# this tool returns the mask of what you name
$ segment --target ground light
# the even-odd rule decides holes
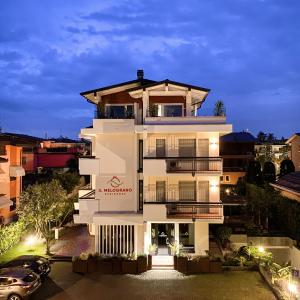
[[[259,253],[264,253],[265,251],[264,247],[263,246],[259,246],[258,249]]]
[[[32,246],[36,244],[38,240],[36,236],[32,235],[31,235],[27,237],[25,241],[25,245],[28,246]]]
[[[297,285],[295,283],[291,282],[290,282],[288,284],[288,289],[291,294],[296,295],[298,290],[297,287]]]

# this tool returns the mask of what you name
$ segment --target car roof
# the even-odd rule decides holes
[[[12,261],[21,260],[36,260],[42,258],[43,258],[43,257],[36,255],[21,255],[23,256],[19,256],[13,259]]]
[[[33,272],[30,270],[19,267],[15,267],[13,268],[8,268],[0,269],[0,276],[3,277],[9,277],[22,278],[27,275]]]

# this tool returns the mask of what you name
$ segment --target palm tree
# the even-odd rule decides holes
[[[224,104],[225,103],[221,100],[217,100],[219,101],[216,101],[214,109],[214,116],[225,116],[226,114],[226,110]]]

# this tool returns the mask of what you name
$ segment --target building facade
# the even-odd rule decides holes
[[[295,167],[295,171],[300,171],[300,133],[295,133],[294,135],[287,140],[286,144],[290,146],[290,158],[293,162]]]
[[[170,254],[169,244],[179,243],[183,245],[183,250],[192,253],[200,254],[209,249],[209,223],[223,223],[223,207],[220,197],[220,177],[222,173],[222,160],[219,154],[219,137],[232,131],[232,126],[226,123],[226,117],[201,116],[201,105],[209,93],[208,89],[167,80],[157,82],[143,78],[143,72],[139,70],[138,79],[81,93],[89,102],[96,105],[97,109],[92,127],[81,129],[81,138],[90,139],[92,146],[92,156],[80,158],[79,167],[81,175],[91,175],[91,184],[79,191],[79,200],[76,206],[80,213],[74,215],[74,222],[88,224],[91,233],[95,235],[95,251],[104,254],[148,253],[150,245],[157,244],[157,254]]]
[[[6,224],[12,221],[16,214],[16,210],[19,206],[20,202],[20,196],[22,189],[22,176],[26,175],[22,165],[22,147],[11,145],[5,141],[0,141],[0,224]]]

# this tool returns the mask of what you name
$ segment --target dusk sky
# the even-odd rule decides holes
[[[37,0],[1,1],[0,10],[0,125],[3,131],[22,133],[44,137],[46,132],[49,137],[66,136],[76,138],[81,128],[91,125],[94,107],[78,94],[83,91],[107,85],[135,79],[137,69],[144,69],[145,77],[154,80],[168,79],[210,88],[210,93],[200,112],[204,115],[211,115],[215,101],[222,98],[226,106],[228,122],[232,123],[235,131],[247,130],[256,135],[258,131],[272,132],[278,137],[288,137],[300,130],[300,1],[277,0],[153,1],[129,1]]]

